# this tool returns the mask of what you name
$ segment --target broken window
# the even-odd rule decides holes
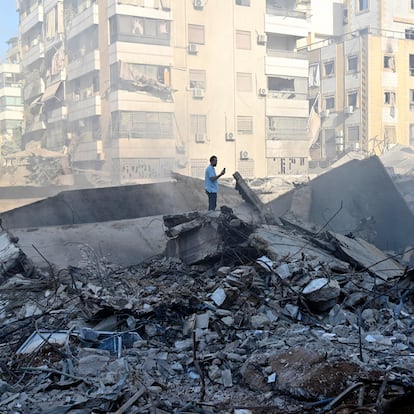
[[[325,77],[329,77],[334,76],[335,72],[335,64],[333,60],[332,60],[324,63],[324,75]]]
[[[385,91],[384,94],[384,104],[387,105],[394,106],[396,101],[396,93],[394,92],[389,91]]]
[[[121,15],[115,15],[110,20],[110,35],[111,43],[118,41],[151,44],[168,45],[170,41],[170,22],[166,20],[154,19],[144,17],[140,17]]]
[[[353,55],[348,57],[348,72],[354,73],[359,71],[359,60],[357,55]]]
[[[311,64],[309,67],[309,87],[311,88],[315,87],[315,88],[320,86],[320,71],[319,64]]]
[[[195,25],[192,24],[188,25],[188,37],[189,43],[201,44],[205,44],[205,33],[204,26],[200,25]]]
[[[295,89],[295,80],[292,78],[273,77],[269,77],[268,80],[268,87],[269,91],[294,91]]]
[[[384,69],[388,69],[394,71],[395,71],[395,59],[393,55],[384,55]]]
[[[349,92],[347,97],[348,105],[354,107],[352,108],[356,108],[359,106],[358,103],[358,91],[353,91]]]
[[[409,57],[409,74],[410,76],[414,76],[414,55],[412,54],[410,54]]]
[[[253,132],[253,117],[251,116],[237,116],[237,130],[238,134],[252,134]]]
[[[249,31],[245,31],[237,30],[236,33],[236,48],[239,49],[243,49],[250,50],[251,48],[251,32]]]
[[[306,135],[308,118],[292,117],[267,117],[268,124],[267,139],[270,140],[301,140]]]

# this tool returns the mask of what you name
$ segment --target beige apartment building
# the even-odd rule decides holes
[[[24,90],[25,116],[24,143],[37,142],[49,150],[67,152],[73,172],[96,171],[110,184],[152,181],[169,177],[171,171],[202,178],[210,156],[218,155],[219,168],[226,166],[229,177],[236,170],[246,177],[301,173],[307,172],[309,155],[308,118],[308,63],[306,50],[298,50],[298,43],[308,36],[310,29],[309,20],[310,0],[16,0],[20,19],[19,35],[25,84]]]
[[[358,151],[363,155],[380,154],[389,149],[393,144],[414,145],[414,1],[372,0],[343,0],[341,16],[337,18],[337,26],[342,31],[330,39],[312,44],[309,49],[309,94],[315,109],[320,115],[320,132],[314,135],[311,147],[311,168],[319,163],[329,163],[349,151]]]
[[[8,48],[6,55],[6,61],[0,64],[0,146],[7,145],[7,149],[3,148],[0,157],[1,158],[4,152],[11,151],[19,148],[21,141],[23,118],[22,79],[20,72],[20,50],[18,46],[18,38],[14,37],[7,40]],[[0,159],[0,163],[3,165],[5,161]]]

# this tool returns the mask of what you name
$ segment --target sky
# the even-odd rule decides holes
[[[16,0],[0,0],[1,4],[0,15],[0,61],[4,61],[6,57],[6,52],[8,48],[6,41],[11,38],[18,35],[18,14],[16,11]]]

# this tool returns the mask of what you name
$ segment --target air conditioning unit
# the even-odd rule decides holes
[[[257,37],[257,43],[260,45],[265,45],[267,41],[267,36],[264,34],[259,34]]]
[[[228,141],[233,141],[235,140],[234,135],[232,132],[229,132],[225,134],[225,140]]]
[[[240,151],[240,160],[245,160],[249,159],[249,156],[248,151],[244,150]]]
[[[196,133],[195,136],[195,142],[198,143],[204,143],[206,139],[206,135],[202,133]]]
[[[193,54],[197,54],[198,52],[198,45],[195,43],[189,43],[188,48],[188,53]]]
[[[203,98],[204,96],[204,89],[198,88],[194,88],[193,91],[193,98]]]
[[[344,108],[344,113],[347,114],[352,114],[354,111],[354,107],[351,105]]]
[[[266,96],[267,94],[267,90],[264,88],[260,88],[258,91],[259,96]]]
[[[330,113],[329,109],[327,109],[320,112],[320,117],[322,118],[326,118],[328,117]]]
[[[193,5],[195,9],[203,9],[205,4],[205,0],[193,0]]]

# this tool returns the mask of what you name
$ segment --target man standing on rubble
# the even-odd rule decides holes
[[[217,175],[215,169],[217,162],[217,157],[214,155],[210,157],[210,163],[205,172],[205,190],[208,196],[208,210],[213,212],[216,208],[217,201],[218,183],[218,179],[225,174],[225,167],[221,172],[221,173]]]

